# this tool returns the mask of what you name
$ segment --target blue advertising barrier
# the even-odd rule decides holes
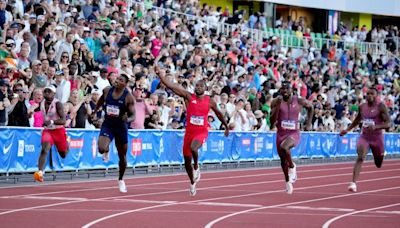
[[[200,163],[210,163],[244,161],[271,160],[279,159],[276,150],[276,134],[272,132],[233,132],[226,138],[222,132],[214,131],[209,133],[208,139],[200,150]],[[182,150],[184,131],[150,131],[146,130],[140,131],[130,130],[128,134],[128,149],[127,158],[129,167],[156,165],[183,164]],[[40,142],[41,138],[41,129],[29,128],[0,128],[0,173],[23,172],[31,172],[37,170],[37,163],[41,148]],[[118,156],[114,141],[110,146],[110,162],[104,163],[101,156],[97,151],[98,130],[69,129],[67,133],[70,138],[70,150],[66,158],[62,159],[58,154],[55,147],[52,147],[52,167],[50,167],[50,156],[47,160],[46,169],[63,170],[96,169],[103,168],[118,168]],[[292,152],[294,158],[325,158],[356,155],[356,145],[359,134],[350,133],[342,138],[336,133],[303,132],[301,136],[301,142]],[[400,134],[385,134],[385,149],[388,154],[400,154]]]

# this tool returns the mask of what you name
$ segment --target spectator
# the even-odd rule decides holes
[[[70,81],[67,81],[63,71],[57,71],[55,75],[55,85],[57,86],[56,91],[55,98],[59,100],[60,102],[64,104],[69,100],[71,88],[71,84]]]
[[[136,116],[135,120],[131,123],[130,127],[133,129],[144,129],[145,127],[144,125],[146,116],[152,114],[151,111],[144,94],[144,88],[140,86],[141,87],[136,87],[133,92],[136,101],[135,104],[135,110]]]
[[[97,71],[91,74],[97,78],[96,84],[95,84],[100,91],[102,92],[105,87],[111,86],[111,85],[107,78],[107,69],[104,69],[104,68],[100,70],[100,76]],[[99,76],[101,77],[98,77]]]
[[[8,115],[8,126],[13,126],[30,127],[28,112],[28,108],[26,103],[26,99],[24,94],[23,85],[21,84],[17,84],[13,86],[13,91],[15,95],[15,97],[19,99],[14,101],[11,104],[11,109]]]
[[[42,89],[38,88],[33,91],[33,99],[29,101],[30,107],[28,111],[28,115],[31,117],[30,125],[34,127],[42,127],[44,122],[44,115],[40,108],[41,103],[43,99],[43,93]]]
[[[46,86],[47,82],[47,76],[43,73],[42,68],[42,63],[38,60],[34,60],[32,63],[32,82],[35,86],[37,88],[43,88]]]
[[[10,102],[8,95],[8,83],[2,79],[0,79],[0,126],[6,126],[7,124],[7,108],[11,105]]]
[[[172,100],[168,101],[166,96],[162,94],[160,96],[159,94],[158,105],[159,105],[158,108],[161,114],[160,116],[160,120],[163,124],[162,125],[162,129],[166,130],[170,122],[170,118],[173,116],[175,109],[175,104]]]
[[[91,114],[92,110],[89,104],[90,100],[91,100],[90,96],[86,97],[80,99],[78,90],[73,90],[71,93],[70,99],[69,103],[70,103],[72,108],[71,110],[71,114],[75,117],[72,121],[72,127],[75,128],[86,128],[87,126],[88,118]]]

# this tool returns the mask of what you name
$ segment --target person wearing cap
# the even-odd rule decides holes
[[[56,94],[55,97],[63,104],[67,103],[69,99],[71,91],[71,83],[68,79],[67,81],[64,72],[60,70],[55,72],[55,85],[57,86],[56,90]],[[53,68],[55,67],[51,67],[49,68]]]
[[[281,161],[281,165],[284,175],[286,183],[286,191],[289,195],[293,193],[293,183],[297,181],[296,165],[292,160],[291,149],[299,144],[300,138],[300,130],[299,115],[304,106],[308,111],[306,125],[306,130],[311,130],[312,128],[313,106],[311,102],[302,97],[294,96],[291,84],[289,81],[284,81],[279,91],[280,95],[272,101],[271,106],[272,110],[270,119],[271,123],[271,129],[276,123],[277,130],[276,143],[277,147],[277,151]]]
[[[260,110],[256,110],[254,113],[255,117],[257,121],[257,123],[253,128],[253,130],[263,132],[265,132],[269,130],[269,128],[267,124],[266,118],[264,117],[264,113]]]
[[[46,86],[47,82],[47,77],[42,71],[42,65],[41,61],[37,60],[33,60],[35,61],[32,61],[32,83],[36,85],[34,86],[37,88],[43,88]]]
[[[40,109],[44,114],[44,121],[43,125],[44,129],[42,132],[41,145],[41,152],[38,161],[38,170],[34,173],[33,177],[35,181],[42,182],[44,181],[44,176],[46,160],[49,151],[54,144],[57,149],[58,154],[63,158],[65,158],[69,150],[67,138],[67,134],[66,130],[64,126],[66,122],[66,116],[64,112],[64,108],[62,103],[55,98],[56,90],[55,85],[51,85],[44,88],[43,95],[44,99],[40,105]]]
[[[208,114],[211,108],[214,112],[225,128],[225,136],[229,136],[229,131],[228,126],[222,114],[218,108],[216,102],[209,96],[205,95],[206,85],[205,80],[200,80],[196,83],[194,92],[193,94],[184,89],[178,84],[170,82],[163,74],[158,74],[161,81],[166,87],[170,89],[177,95],[184,98],[187,105],[186,129],[184,138],[183,153],[186,171],[190,180],[189,194],[192,196],[196,196],[196,184],[200,179],[200,170],[198,162],[198,151],[206,140],[208,136]],[[192,167],[192,160],[193,159],[194,164]]]
[[[126,87],[129,80],[129,76],[125,74],[121,74],[113,86],[104,88],[102,95],[98,101],[95,109],[91,117],[91,121],[96,121],[99,110],[104,107],[105,116],[102,124],[98,142],[98,152],[103,155],[103,160],[108,163],[109,157],[109,148],[111,141],[115,139],[115,145],[118,151],[119,163],[119,176],[118,180],[119,190],[122,193],[126,193],[127,189],[123,178],[127,164],[126,155],[128,147],[128,131],[127,122],[132,122],[135,118],[135,101],[133,96]]]

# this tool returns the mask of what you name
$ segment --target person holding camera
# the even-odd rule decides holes
[[[28,111],[27,103],[25,101],[25,97],[24,93],[23,85],[18,83],[14,85],[13,90],[13,94],[14,92],[13,98],[18,98],[17,102],[11,102],[11,110],[8,116],[9,120],[8,121],[8,126],[19,126],[30,127]]]
[[[11,105],[8,96],[8,83],[4,80],[0,79],[0,126],[6,126],[7,124],[7,108]]]

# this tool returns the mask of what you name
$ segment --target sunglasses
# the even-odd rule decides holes
[[[12,91],[16,92],[22,92],[24,90],[22,89],[16,89]]]
[[[68,56],[62,56],[62,58],[68,58]]]

